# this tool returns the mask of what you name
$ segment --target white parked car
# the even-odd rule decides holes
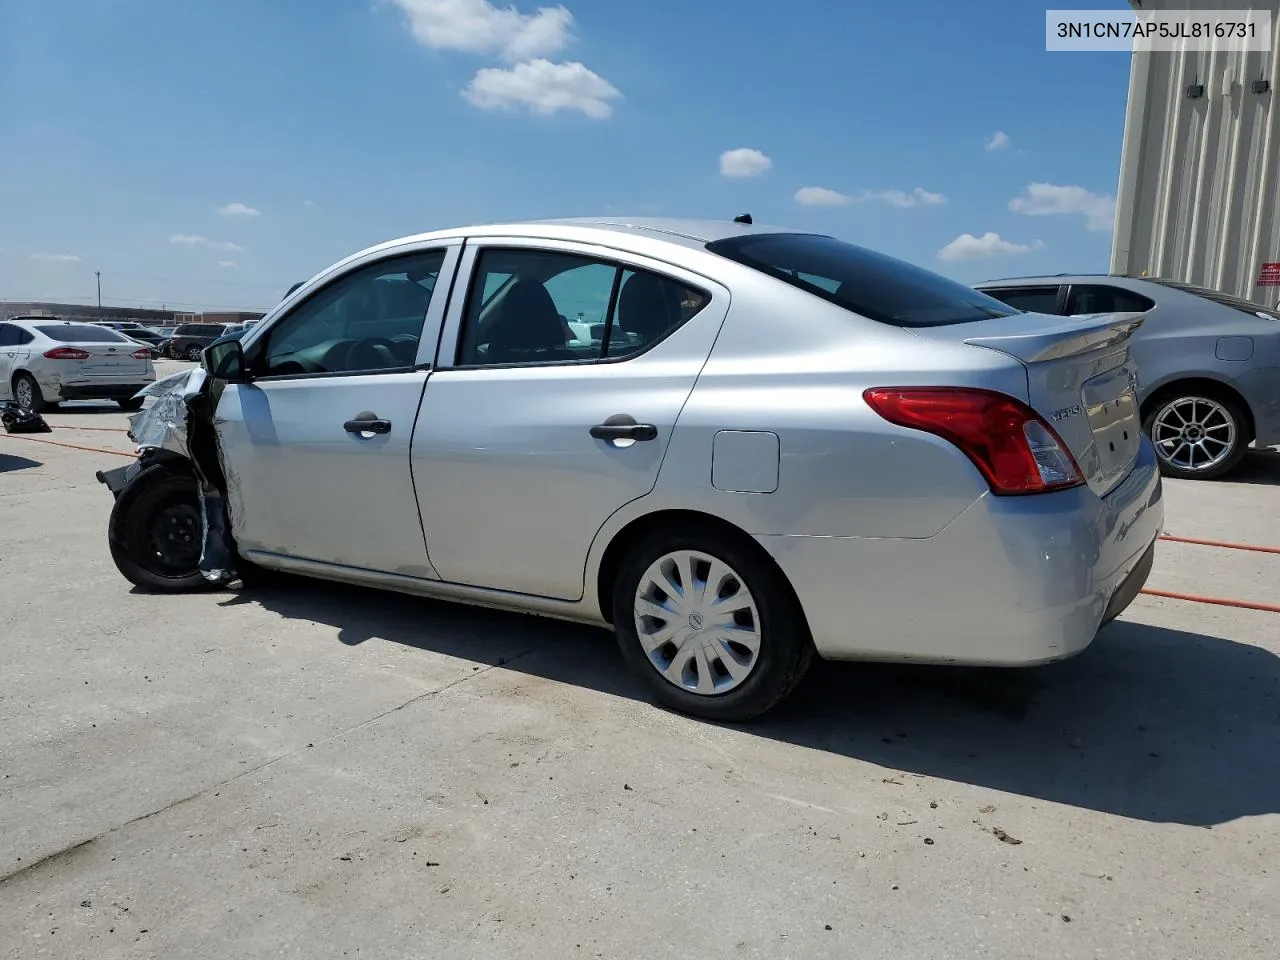
[[[115,400],[124,410],[139,410],[143,401],[134,395],[157,378],[149,348],[106,326],[72,322],[50,317],[16,317],[0,324],[0,400],[14,400],[21,406],[38,412],[64,400],[91,399]]]

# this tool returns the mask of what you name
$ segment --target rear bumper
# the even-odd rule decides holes
[[[1280,367],[1259,367],[1234,380],[1234,385],[1249,404],[1255,427],[1255,442],[1258,447],[1280,446]]]
[[[916,540],[767,535],[756,538],[783,568],[801,601],[819,654],[830,659],[865,659],[1010,666],[1027,666],[1071,657],[1087,647],[1102,624],[1125,608],[1145,583],[1155,542],[1164,524],[1162,488],[1153,447],[1144,437],[1134,469],[1121,484],[1101,499],[1085,487],[1032,497],[981,497],[935,537]]]
[[[41,388],[46,400],[51,401],[100,399],[111,400],[126,400],[134,396],[140,390],[154,382],[153,377],[148,379],[132,378],[125,381],[101,380],[66,382],[52,380],[48,383],[42,382]]]

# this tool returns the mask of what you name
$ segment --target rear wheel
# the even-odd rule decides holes
[[[184,353],[185,360],[195,362],[200,360],[202,351],[199,346],[194,344],[187,347]]]
[[[1151,409],[1143,425],[1155,448],[1162,473],[1170,477],[1184,479],[1213,479],[1233,469],[1245,455],[1249,442],[1246,416],[1237,403],[1228,399],[1196,393],[1179,393],[1166,397]]]
[[[168,464],[157,464],[144,469],[120,494],[111,512],[108,532],[111,555],[118,569],[133,584],[149,592],[178,593],[206,589],[211,585],[199,571],[203,532],[198,486],[195,476]]]
[[[12,384],[12,395],[18,406],[38,413],[48,409],[41,390],[37,382],[31,375],[21,371],[15,377]]]
[[[659,703],[681,712],[717,721],[743,721],[763,713],[785,698],[801,680],[811,661],[813,647],[799,605],[779,572],[752,546],[711,531],[682,533],[658,531],[636,545],[622,564],[612,598],[614,623],[624,658]]]

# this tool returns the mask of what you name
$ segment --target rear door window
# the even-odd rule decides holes
[[[1032,286],[1005,288],[984,288],[983,292],[1020,311],[1029,313],[1060,314],[1060,285]]]
[[[1067,308],[1068,315],[1075,316],[1090,314],[1118,312],[1146,312],[1156,305],[1153,301],[1141,295],[1124,289],[1102,284],[1073,284],[1068,297]]]
[[[18,336],[19,328],[10,324],[6,324],[0,323],[0,347],[12,346],[16,346],[19,342]]]
[[[1010,316],[1019,312],[984,293],[914,265],[830,237],[796,233],[754,234],[707,243],[709,251],[743,264],[877,322],[902,327],[927,327],[971,322],[996,317]]]

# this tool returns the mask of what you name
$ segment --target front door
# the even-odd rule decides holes
[[[548,242],[494,241],[466,248],[458,288],[470,290],[468,301],[453,297],[437,367],[426,385],[413,446],[413,471],[433,566],[446,581],[568,600],[582,597],[586,556],[596,534],[614,512],[653,489],[678,416],[708,356],[727,309],[728,291],[701,277],[631,256],[601,256],[598,248]]]
[[[228,504],[237,545],[250,559],[257,552],[419,577],[434,577],[424,542],[409,462],[410,442],[428,371],[421,361],[435,352],[438,328],[458,247],[438,247],[364,263],[336,277],[246,339],[245,354],[252,382],[227,385],[218,403],[216,424],[228,485]]]

